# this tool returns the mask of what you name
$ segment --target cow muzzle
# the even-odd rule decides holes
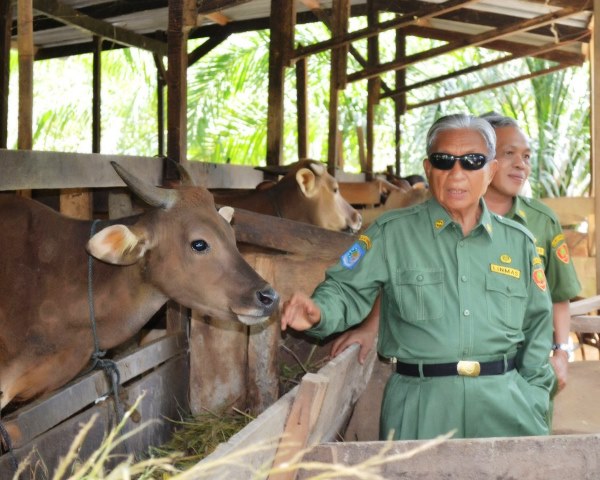
[[[246,325],[255,325],[266,321],[272,314],[278,306],[280,298],[278,293],[269,285],[255,292],[255,304],[249,308],[231,308],[231,310],[237,317],[240,322]]]

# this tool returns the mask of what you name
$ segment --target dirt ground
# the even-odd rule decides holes
[[[573,336],[575,348],[569,370],[569,377],[567,386],[555,399],[553,425],[553,434],[567,434],[600,433],[600,409],[598,409],[598,398],[600,398],[600,349],[587,345],[579,346],[577,338]],[[344,436],[345,441],[367,441],[378,440],[379,418],[380,405],[386,381],[393,371],[393,366],[376,360],[371,378],[364,392],[356,404]]]

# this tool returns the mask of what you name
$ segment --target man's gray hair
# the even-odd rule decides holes
[[[452,130],[467,129],[473,130],[479,133],[484,140],[488,151],[487,156],[488,161],[495,158],[495,151],[496,137],[495,132],[490,123],[485,119],[465,114],[453,114],[439,118],[430,128],[427,135],[427,155],[434,153],[433,150],[434,145],[440,132]]]
[[[515,119],[507,116],[504,116],[492,111],[482,115],[480,118],[482,118],[489,122],[494,129],[505,127],[514,127],[520,130],[520,127]]]

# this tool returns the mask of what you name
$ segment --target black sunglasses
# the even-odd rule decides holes
[[[435,152],[437,153],[431,153],[428,158],[433,167],[440,170],[451,170],[454,166],[457,160],[459,161],[462,169],[471,171],[478,170],[484,167],[487,161],[487,159],[485,155],[478,153],[471,153],[460,156],[456,156],[451,154]]]

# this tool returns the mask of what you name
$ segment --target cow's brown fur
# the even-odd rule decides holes
[[[325,167],[322,163],[312,160],[305,159],[291,165],[281,180],[270,186],[264,186],[249,192],[228,194],[221,192],[215,194],[215,203],[223,205],[228,205],[268,215],[277,216],[318,226],[332,230],[340,231],[347,230],[358,231],[362,221],[360,213],[355,209],[341,196],[337,181],[327,172]]]
[[[135,334],[169,298],[205,314],[250,324],[266,319],[276,308],[278,297],[269,285],[245,262],[236,247],[233,230],[228,223],[217,211],[210,193],[201,187],[186,187],[178,190],[178,199],[171,207],[153,209],[139,216],[118,220],[138,243],[121,256],[129,256],[117,265],[95,260],[93,267],[94,306],[100,348],[104,350],[118,345]],[[0,410],[13,399],[25,400],[60,387],[85,368],[93,349],[87,290],[88,255],[85,248],[90,236],[91,222],[70,219],[32,200],[21,197],[2,195],[0,201],[2,267],[0,276]],[[98,242],[116,258],[120,255],[112,250],[121,239],[118,233],[101,236],[112,230],[104,223],[98,227],[99,233],[89,243],[90,251],[96,251]],[[204,239],[211,247],[203,253],[191,249],[191,241]]]

